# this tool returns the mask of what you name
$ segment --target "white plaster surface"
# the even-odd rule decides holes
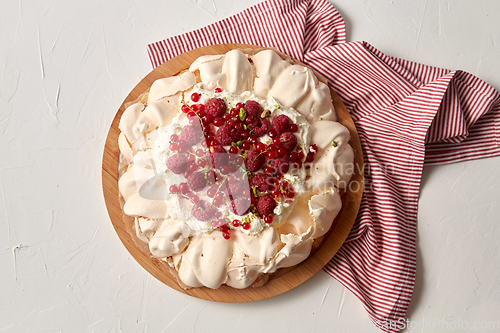
[[[160,283],[137,264],[121,244],[112,227],[104,206],[100,179],[102,150],[109,125],[123,99],[139,80],[152,70],[145,50],[148,43],[197,28],[236,13],[260,1],[202,0],[181,1],[91,0],[1,0],[0,8],[0,332],[367,332],[377,332],[357,299],[323,271],[292,291],[267,300],[245,304],[222,304],[199,300],[179,293]],[[418,267],[416,288],[408,316],[409,332],[500,331],[500,157],[463,163],[425,168],[421,192],[418,228]],[[417,1],[413,0],[331,0],[346,20],[348,41],[365,40],[387,54],[433,65],[469,71],[500,90],[500,0]]]

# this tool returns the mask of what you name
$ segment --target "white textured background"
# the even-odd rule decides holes
[[[67,0],[1,0],[0,8],[0,332],[268,332],[376,332],[359,301],[323,271],[296,289],[268,300],[246,304],[218,304],[189,297],[172,290],[154,279],[131,258],[115,234],[104,207],[100,178],[101,156],[108,128],[121,102],[138,81],[151,70],[146,51],[146,44],[200,27],[238,12],[260,1],[202,0],[197,1]],[[469,331],[500,332],[500,310],[500,176],[500,157],[424,169],[419,215],[417,284],[409,313],[410,332],[451,332],[453,327]],[[500,90],[500,0],[417,1],[413,0],[331,0],[346,20],[348,41],[365,40],[387,54],[437,66],[470,71]],[[473,330],[482,325],[485,330]]]

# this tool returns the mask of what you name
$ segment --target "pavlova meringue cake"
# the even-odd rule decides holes
[[[250,56],[236,49],[225,54],[204,56],[196,59],[188,70],[176,76],[156,80],[140,101],[129,106],[122,115],[119,127],[120,169],[119,190],[124,201],[123,212],[135,219],[135,233],[140,240],[148,244],[151,254],[171,267],[183,288],[202,287],[217,288],[224,284],[236,288],[262,285],[277,269],[297,265],[308,257],[314,244],[329,230],[342,205],[340,193],[350,181],[354,154],[349,142],[350,132],[338,123],[328,87],[308,68],[283,59],[272,50],[264,50]]]

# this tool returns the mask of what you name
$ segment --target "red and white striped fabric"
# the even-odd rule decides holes
[[[496,129],[500,129],[500,94],[490,86],[468,73],[437,68],[387,56],[365,42],[346,43],[344,19],[327,0],[269,0],[248,9],[234,16],[201,29],[148,45],[149,56],[154,67],[183,52],[202,46],[225,43],[246,43],[275,48],[306,63],[327,78],[329,83],[342,99],[356,124],[363,149],[365,165],[365,188],[359,213],[353,229],[337,255],[325,266],[325,271],[354,293],[363,303],[374,323],[384,331],[398,332],[398,321],[404,319],[413,292],[416,268],[416,232],[418,195],[423,164],[441,164],[500,155],[499,137]]]

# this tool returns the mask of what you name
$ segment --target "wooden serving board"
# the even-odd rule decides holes
[[[311,277],[323,267],[337,252],[347,237],[352,227],[360,205],[363,187],[363,158],[360,142],[354,123],[344,105],[336,93],[331,91],[332,97],[338,116],[338,121],[349,129],[351,134],[350,143],[355,152],[355,173],[352,178],[351,185],[342,198],[343,207],[329,232],[324,237],[322,245],[303,262],[296,266],[279,270],[271,276],[266,284],[260,287],[241,289],[235,289],[224,285],[215,290],[204,287],[185,290],[181,288],[174,277],[169,271],[168,265],[151,256],[147,245],[138,240],[133,231],[133,219],[123,214],[118,189],[118,170],[119,158],[118,137],[120,132],[118,126],[126,105],[135,100],[149,88],[155,80],[175,75],[188,68],[193,61],[200,56],[211,54],[223,54],[232,49],[240,49],[247,53],[255,53],[265,48],[258,46],[242,44],[224,44],[204,47],[184,53],[168,61],[156,68],[140,81],[125,99],[115,116],[109,130],[104,149],[102,168],[102,183],[105,202],[110,219],[120,239],[128,251],[137,262],[153,276],[173,289],[188,295],[207,300],[219,302],[247,302],[260,300],[275,296],[294,288]],[[322,81],[325,79],[318,75]]]

